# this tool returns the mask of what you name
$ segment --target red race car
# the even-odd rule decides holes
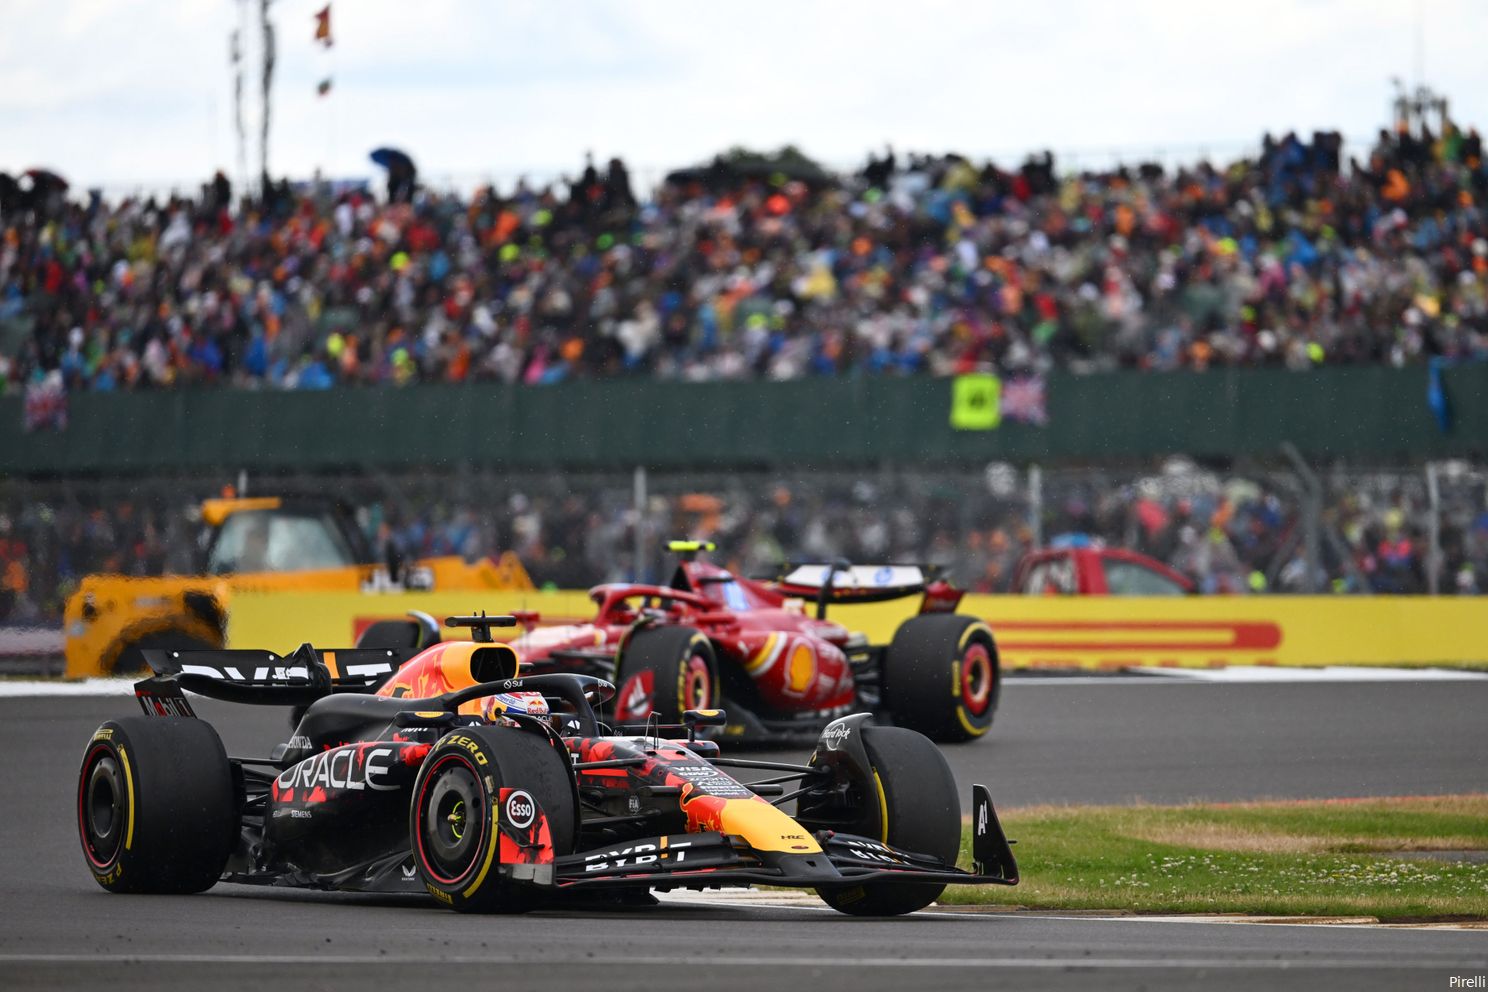
[[[812,739],[832,718],[867,709],[886,722],[918,731],[938,741],[964,741],[983,736],[991,726],[1000,691],[998,651],[992,630],[983,620],[953,613],[963,594],[916,565],[799,564],[785,566],[775,579],[744,579],[696,557],[714,546],[707,542],[671,542],[681,559],[669,586],[613,582],[589,591],[598,611],[591,623],[540,628],[537,613],[517,613],[527,631],[512,643],[529,673],[576,672],[612,680],[618,687],[613,718],[619,723],[641,723],[653,714],[662,724],[676,723],[687,710],[725,706],[730,717],[723,736],[755,742],[789,743]],[[877,645],[826,617],[829,604],[877,602],[921,595],[920,612],[900,625],[888,645]]]

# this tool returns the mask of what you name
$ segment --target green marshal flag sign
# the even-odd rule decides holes
[[[998,377],[992,374],[979,373],[957,376],[952,381],[950,424],[955,430],[990,430],[998,427],[1001,419],[1000,407],[1001,383]]]

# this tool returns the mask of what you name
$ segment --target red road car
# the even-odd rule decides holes
[[[1144,554],[1123,549],[1092,545],[1053,547],[1032,551],[1021,560],[1015,573],[1012,586],[1014,592],[1038,595],[1110,595],[1177,596],[1192,594],[1196,589],[1193,580],[1176,570]]]
[[[938,741],[964,741],[983,736],[991,726],[1001,687],[998,654],[992,629],[980,619],[953,613],[963,594],[919,567],[902,565],[811,564],[787,566],[775,580],[746,579],[696,557],[713,546],[704,542],[672,542],[681,559],[669,586],[622,583],[595,586],[589,593],[598,610],[592,623],[540,627],[535,613],[517,613],[527,631],[512,643],[528,673],[576,672],[610,679],[618,686],[613,717],[618,724],[642,722],[652,715],[663,724],[676,723],[687,710],[724,706],[729,718],[724,737],[759,742],[810,741],[833,718],[866,709],[894,725],[912,728]],[[921,595],[920,613],[901,624],[888,645],[877,645],[826,617],[829,604],[877,602]]]

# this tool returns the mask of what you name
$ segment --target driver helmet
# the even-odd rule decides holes
[[[543,694],[536,692],[513,692],[494,695],[486,698],[483,715],[489,719],[497,719],[508,714],[536,716],[547,716],[551,712]]]

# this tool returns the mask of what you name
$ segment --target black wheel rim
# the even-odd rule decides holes
[[[90,860],[100,867],[108,865],[114,860],[123,840],[126,814],[120,767],[112,755],[103,749],[101,756],[93,762],[85,781],[80,806],[80,815],[86,849]]]
[[[431,787],[422,814],[424,851],[428,865],[440,880],[448,882],[457,880],[472,868],[478,856],[484,832],[481,816],[482,804],[479,784],[471,770],[461,761],[453,761],[438,772],[438,776]]]

